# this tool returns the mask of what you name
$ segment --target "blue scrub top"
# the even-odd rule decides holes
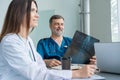
[[[37,45],[37,49],[38,53],[42,56],[43,59],[54,59],[52,58],[59,60],[61,59],[61,56],[62,58],[67,48],[70,44],[72,40],[72,39],[67,37],[63,37],[62,43],[60,47],[50,36],[49,38],[45,38],[40,40],[39,41]]]

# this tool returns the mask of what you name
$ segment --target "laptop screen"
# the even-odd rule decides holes
[[[84,63],[89,63],[89,59],[95,54],[94,48],[94,44],[95,42],[99,42],[99,40],[91,36],[86,34],[79,31],[76,31],[73,37],[71,44],[68,48],[64,55],[64,57],[68,57],[71,56],[72,58],[72,63],[77,63],[84,64],[82,63],[86,64]]]

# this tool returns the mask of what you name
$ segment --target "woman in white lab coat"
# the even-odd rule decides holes
[[[30,37],[28,36],[30,31],[36,26],[38,25],[38,19],[39,17],[38,12],[38,8],[35,0],[12,0],[8,8],[8,9],[4,23],[0,37],[0,80],[59,80],[76,78],[91,77],[94,73],[96,65],[87,65],[82,68],[78,70],[70,71],[72,70],[51,70],[47,69],[45,64],[40,55],[37,53],[32,41]]]

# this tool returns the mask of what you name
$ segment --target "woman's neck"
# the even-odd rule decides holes
[[[27,39],[28,35],[26,28],[27,27],[21,27],[20,32],[17,34],[26,39]]]
[[[20,32],[17,34],[23,38],[27,39],[27,35],[22,32]]]

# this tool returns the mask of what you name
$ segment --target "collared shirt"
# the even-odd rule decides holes
[[[67,48],[70,44],[72,40],[72,39],[67,37],[63,37],[63,39],[60,47],[50,36],[50,38],[46,38],[39,40],[38,44],[37,45],[37,49],[38,53],[42,56],[43,59],[51,59],[56,58],[54,59],[60,60],[61,58],[61,56],[62,58]]]
[[[37,53],[32,41],[30,37],[27,38],[29,39],[24,39],[21,37],[20,37],[16,34],[9,34],[5,36],[2,40],[0,44],[0,80],[64,80],[62,79],[66,80],[66,79],[70,80],[72,76],[72,72],[69,70],[51,70],[47,69],[45,64],[40,55]],[[30,45],[29,44],[30,41]],[[29,46],[31,45],[31,47]],[[34,58],[35,56],[35,60]]]

